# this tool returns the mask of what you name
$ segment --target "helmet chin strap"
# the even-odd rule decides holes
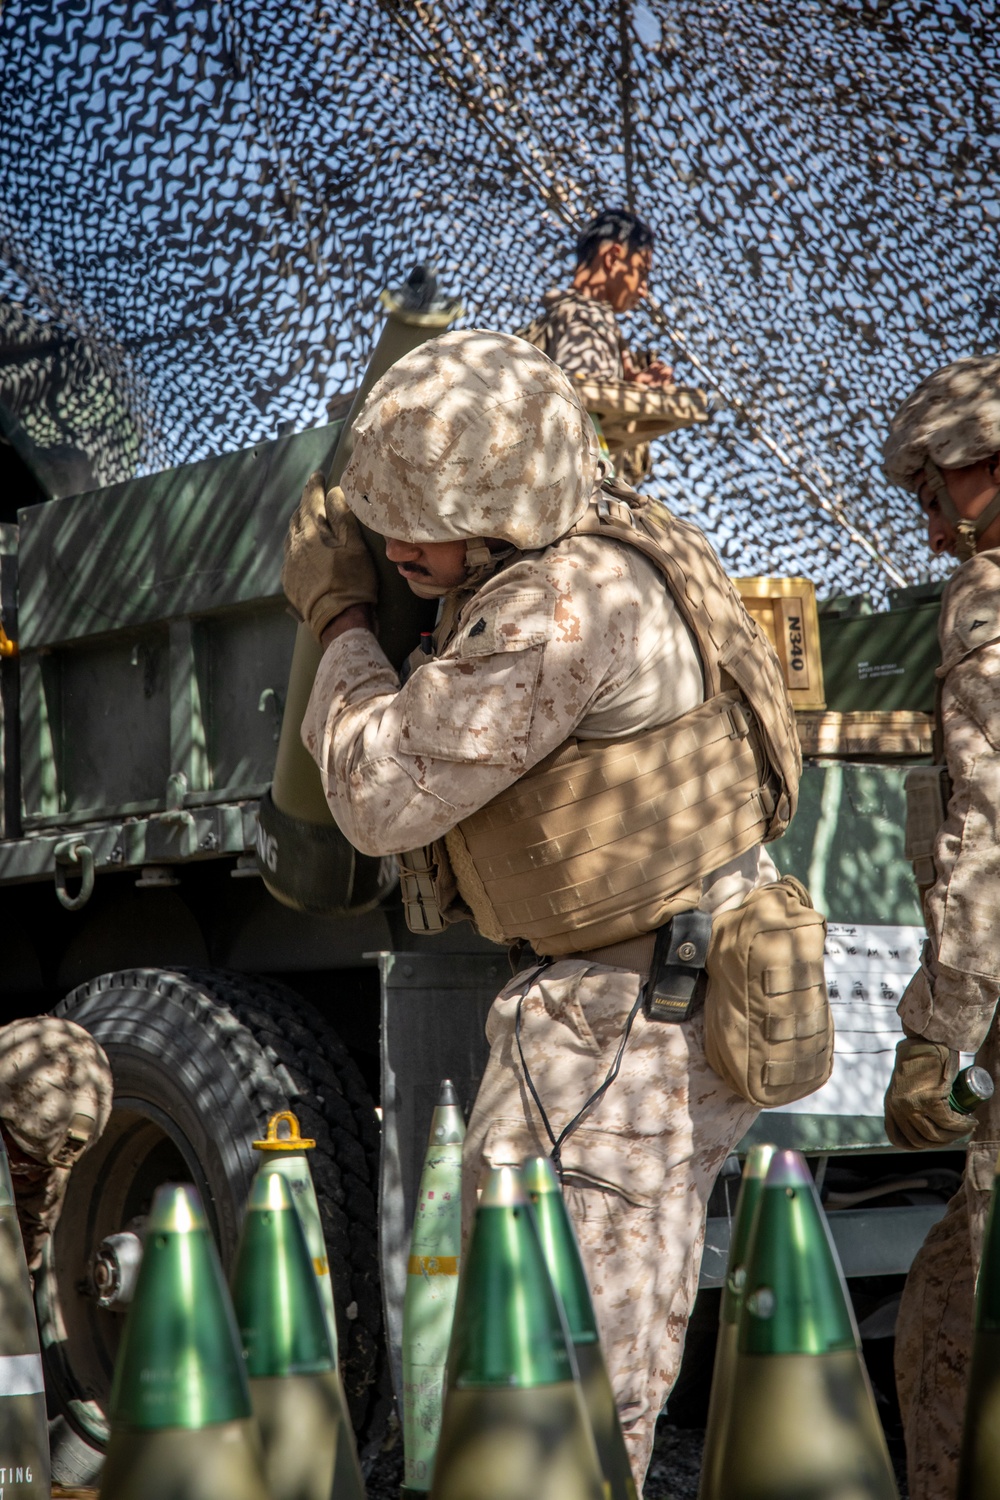
[[[956,533],[956,554],[960,562],[966,561],[977,554],[979,539],[1000,513],[1000,485],[997,492],[981,514],[972,520],[960,516],[948,491],[943,472],[932,459],[927,458],[923,466],[925,477],[942,512]]]
[[[476,587],[492,574],[500,563],[507,560],[517,550],[509,546],[497,551],[491,551],[485,538],[473,538],[466,541],[466,575],[459,585],[439,585],[421,581],[415,578],[408,578],[407,583],[412,592],[422,599],[440,599],[451,593],[457,588],[464,589]]]

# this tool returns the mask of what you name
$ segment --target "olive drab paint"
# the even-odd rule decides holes
[[[976,1315],[958,1474],[957,1500],[994,1500],[1000,1484],[1000,1214],[997,1206],[999,1177],[995,1175],[985,1234],[976,1298]]]
[[[143,1257],[133,1301],[129,1306],[115,1368],[110,1401],[110,1439],[100,1489],[101,1500],[251,1500],[269,1500],[261,1466],[260,1447],[234,1315],[219,1259],[199,1196],[191,1185],[162,1184],[156,1191],[145,1228]]]
[[[462,1271],[449,1356],[441,1433],[430,1494],[432,1500],[604,1500],[604,1485],[563,1313],[550,1278],[528,1200],[515,1169],[501,1166],[490,1171],[480,1197]]]
[[[385,861],[358,854],[337,827],[325,798],[318,768],[300,741],[299,730],[322,654],[309,629],[301,624],[296,635],[272,784],[258,806],[257,864],[268,890],[280,901],[294,908],[323,915],[368,909],[384,895],[394,877]],[[403,287],[382,296],[388,317],[338,442],[326,482],[336,484],[351,453],[351,428],[372,386],[397,361],[427,339],[447,328],[463,311],[457,300],[434,297],[434,279],[417,267]],[[432,627],[436,606],[413,595],[386,558],[381,540],[367,534],[379,579],[379,635],[384,648],[397,667],[419,640],[420,630]],[[289,517],[298,497],[289,495]]]
[[[562,1304],[569,1336],[575,1353],[583,1396],[594,1437],[608,1500],[637,1500],[635,1483],[600,1342],[596,1319],[581,1254],[554,1166],[549,1158],[540,1156],[527,1159],[521,1169],[521,1180],[532,1206],[538,1235],[552,1282]]]
[[[772,1158],[753,1219],[738,1326],[732,1397],[719,1460],[728,1500],[852,1500],[898,1500],[896,1485],[872,1390],[862,1361],[858,1337],[843,1276],[809,1169],[799,1152],[780,1150]]]
[[[0,1443],[4,1468],[0,1470],[0,1495],[5,1500],[28,1500],[28,1496],[48,1500],[50,1489],[48,1426],[39,1339],[30,1280],[16,1210],[6,1149],[0,1139],[0,1293],[4,1317],[0,1321]]]
[[[252,1184],[231,1278],[233,1304],[248,1375],[251,1400],[261,1437],[265,1481],[272,1500],[331,1500],[336,1453],[345,1419],[340,1405],[335,1361],[306,1238],[283,1175],[260,1171]]]
[[[318,1288],[334,1362],[334,1373],[339,1414],[339,1439],[336,1446],[334,1489],[336,1500],[364,1500],[365,1489],[338,1361],[339,1348],[335,1306],[329,1260],[315,1188],[306,1153],[315,1148],[315,1140],[301,1136],[298,1118],[291,1111],[281,1111],[270,1118],[264,1139],[253,1141],[253,1148],[263,1154],[258,1179],[277,1174],[284,1179],[303,1230]]]
[[[420,1182],[409,1255],[402,1330],[404,1493],[420,1494],[430,1489],[441,1424],[446,1364],[457,1295],[461,1253],[461,1170],[465,1123],[453,1083],[447,1079],[442,1082],[433,1114]]]
[[[754,1217],[769,1166],[776,1149],[774,1145],[765,1143],[751,1147],[745,1161],[732,1227],[729,1253],[720,1306],[720,1315],[706,1428],[698,1500],[724,1500],[726,1489],[722,1460],[725,1430],[733,1395],[735,1372],[737,1332],[746,1272],[746,1260]]]

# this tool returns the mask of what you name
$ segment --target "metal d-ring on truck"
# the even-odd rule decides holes
[[[53,1424],[54,1479],[71,1484],[94,1479],[107,1433],[105,1411],[123,1303],[93,1271],[107,1236],[141,1228],[155,1186],[167,1179],[193,1180],[203,1195],[225,1260],[232,1256],[253,1160],[251,1145],[272,1113],[291,1107],[318,1145],[313,1160],[336,1288],[346,1389],[362,1444],[378,1442],[391,1403],[387,1349],[397,1355],[408,1235],[427,1127],[442,1075],[454,1079],[467,1110],[484,1060],[484,1012],[508,973],[506,954],[461,925],[436,938],[406,932],[391,864],[354,853],[333,828],[296,732],[311,666],[279,588],[286,521],[309,472],[344,462],[339,423],[145,478],[28,506],[0,528],[0,900],[3,912],[0,1022],[53,1008],[89,1027],[106,1048],[116,1077],[115,1109],[107,1132],[74,1173],[62,1219],[37,1279],[36,1296]],[[827,971],[839,1027],[833,1079],[813,1099],[763,1118],[753,1136],[803,1148],[816,1166],[848,1276],[856,1278],[863,1334],[890,1335],[897,1281],[958,1178],[958,1153],[910,1158],[890,1152],[881,1129],[881,1100],[898,1031],[894,1008],[923,936],[915,891],[903,853],[902,782],[908,766],[930,755],[928,702],[839,716],[815,710],[801,717],[806,764],[800,813],[773,855],[803,880],[831,921]],[[453,317],[456,307],[434,303],[419,278],[390,302],[381,367]],[[713,1197],[702,1281],[708,1313],[722,1274],[739,1163],[732,1160]],[[398,661],[417,641],[416,607],[385,591],[381,635]],[[828,616],[827,704],[836,709],[834,658],[845,653]],[[900,601],[901,660],[917,613],[937,607]],[[904,691],[896,676],[859,671],[857,680]],[[314,911],[303,909],[324,869],[328,883]],[[381,1289],[375,1203],[381,1208]],[[864,621],[867,655],[877,632]]]

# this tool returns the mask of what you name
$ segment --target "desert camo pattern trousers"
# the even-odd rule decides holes
[[[909,1269],[896,1326],[895,1361],[897,1389],[904,1426],[910,1500],[954,1500],[974,1327],[976,1286],[1000,1140],[1000,1102],[996,1093],[979,1111],[960,1189],[947,1205],[945,1215],[931,1230]],[[1000,1065],[1000,1032],[995,1021],[976,1059],[996,1079]]]
[[[757,1109],[733,1093],[705,1062],[701,1013],[680,1025],[647,1020],[640,1009],[634,1019],[616,1079],[561,1146],[564,1189],[588,1274],[604,1352],[639,1493],[651,1453],[656,1420],[676,1379],[699,1274],[709,1194],[722,1163],[756,1117]],[[572,958],[515,977],[493,1004],[486,1028],[492,1051],[470,1120],[464,1155],[464,1222],[469,1229],[479,1188],[489,1167],[519,1164],[526,1156],[551,1153],[552,1144],[533,1099],[520,1053],[556,1138],[607,1077],[641,986],[637,973]],[[521,1008],[521,1052],[514,1031]]]

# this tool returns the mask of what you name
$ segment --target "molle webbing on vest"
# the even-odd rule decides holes
[[[738,691],[729,689],[665,726],[617,742],[570,741],[447,836],[448,851],[462,894],[483,934],[498,942],[526,937],[539,955],[550,956],[604,946],[653,930],[676,912],[697,905],[703,877],[762,841],[773,818],[775,801],[756,723]]]
[[[781,786],[764,840],[776,839],[787,827],[796,808],[801,767],[801,747],[781,667],[773,648],[746,612],[741,599],[704,534],[695,525],[676,519],[665,505],[638,496],[610,482],[569,534],[595,535],[635,547],[654,563],[664,576],[674,600],[695,637],[703,665],[706,700],[735,684],[749,703],[758,722],[765,752]]]

